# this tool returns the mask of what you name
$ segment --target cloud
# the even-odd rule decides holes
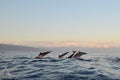
[[[120,47],[119,46],[118,44],[110,43],[103,43],[91,42],[87,42],[81,41],[83,42],[75,41],[42,41],[34,42],[36,41],[31,42],[27,41],[22,41],[24,42],[20,42],[20,44],[32,46],[36,46],[47,47],[68,47],[72,46],[73,47],[89,47],[102,48],[116,47]]]
[[[116,47],[120,47],[118,43],[111,43],[113,42],[106,43],[92,42],[78,41],[24,41],[14,42],[4,41],[0,41],[0,43],[4,44],[8,44],[23,45],[27,46],[42,47],[72,47],[70,46],[75,47],[88,47],[99,48],[103,48]]]
[[[37,42],[22,42],[28,45],[39,46],[47,47],[54,46],[52,47],[57,47],[66,46],[64,47],[69,46],[76,46],[78,44],[74,42],[73,42],[59,41],[41,41]]]
[[[0,44],[16,44],[18,42],[6,41],[0,41]]]

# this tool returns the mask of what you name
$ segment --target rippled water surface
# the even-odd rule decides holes
[[[89,54],[82,56],[82,59],[60,59],[48,57],[43,59],[34,59],[35,55],[38,55],[36,54],[23,53],[21,55],[20,52],[16,53],[18,52],[11,53],[7,52],[9,53],[1,53],[0,60],[0,79],[3,80],[40,80],[120,80],[120,56],[116,54],[116,56],[100,54]],[[28,55],[30,56],[27,56]]]

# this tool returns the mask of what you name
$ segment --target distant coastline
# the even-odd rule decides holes
[[[90,53],[120,53],[120,47],[116,47],[104,48],[97,48],[83,47],[71,47],[73,46],[67,47],[35,47],[23,46],[19,45],[7,44],[0,44],[0,51],[45,51],[49,50],[58,51],[60,50],[65,51],[78,50],[84,51]]]
[[[18,45],[8,44],[0,44],[0,51],[38,51],[45,50],[45,49],[33,47],[25,46]]]

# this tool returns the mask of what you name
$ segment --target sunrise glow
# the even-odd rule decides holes
[[[36,46],[40,46],[51,47],[49,46],[58,47],[67,47],[72,46],[77,47],[75,46],[88,47],[100,48],[119,47],[120,45],[120,36],[119,38],[120,30],[120,22],[119,24],[120,18],[120,4],[119,6],[120,1],[108,0],[91,1],[77,0],[74,1],[70,0],[51,0],[53,1],[47,0],[37,0],[33,1],[25,0],[26,1],[21,0],[17,1],[11,0],[6,1],[2,0],[1,2],[0,0],[0,11],[1,9],[0,18],[0,43],[3,44],[14,44],[21,45]]]

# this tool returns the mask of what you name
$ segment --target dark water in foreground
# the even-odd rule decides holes
[[[0,57],[0,79],[3,80],[120,80],[120,56],[102,55],[99,54],[95,55],[92,54],[86,55],[83,56],[82,59],[58,59],[52,58],[36,59],[32,58],[34,57],[26,56],[21,56],[10,54],[6,56],[6,55]],[[6,69],[3,68],[5,65]],[[12,57],[9,56],[11,55]]]

